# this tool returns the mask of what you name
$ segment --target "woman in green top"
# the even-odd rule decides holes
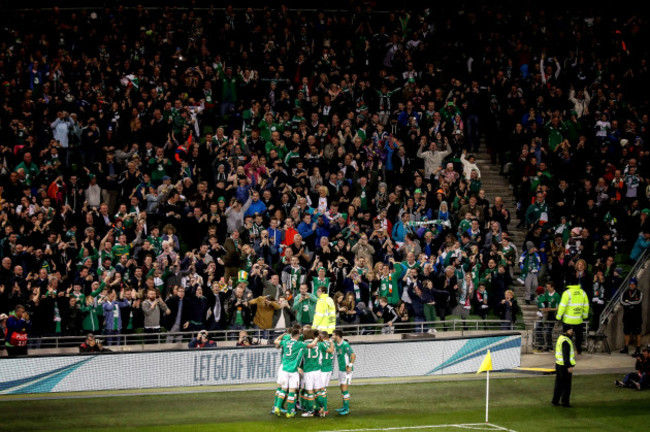
[[[80,309],[82,313],[82,330],[86,333],[96,333],[100,331],[100,316],[103,316],[103,309],[95,301],[95,297],[92,295],[90,295],[85,298],[85,304],[82,305]]]

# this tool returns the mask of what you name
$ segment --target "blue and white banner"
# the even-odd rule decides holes
[[[9,358],[0,360],[0,394],[14,394],[89,391],[242,384],[274,382],[280,365],[280,351],[271,346],[258,347],[162,352],[121,353],[23,358]],[[356,355],[354,378],[402,377],[467,373],[477,371],[486,352],[490,348],[494,370],[510,369],[520,366],[521,338],[519,334],[451,339],[415,341],[354,343],[352,347]]]

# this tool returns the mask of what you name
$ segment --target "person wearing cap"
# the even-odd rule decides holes
[[[556,377],[552,401],[552,405],[556,406],[571,407],[570,400],[573,370],[576,364],[574,346],[571,339],[574,331],[572,325],[564,324],[562,333],[557,340],[555,357],[556,361]]]
[[[196,337],[191,340],[188,344],[188,348],[194,348],[198,349],[207,348],[214,348],[217,346],[216,342],[210,339],[207,330],[202,330],[198,332]]]
[[[623,318],[624,346],[619,353],[628,354],[628,347],[632,341],[635,343],[636,349],[633,355],[638,357],[640,355],[641,335],[643,316],[642,312],[643,308],[643,292],[638,289],[638,282],[636,278],[629,279],[629,288],[623,294],[621,298],[621,304],[623,308]]]
[[[583,322],[588,318],[589,312],[589,300],[587,295],[580,285],[568,285],[562,295],[556,315],[556,320],[561,321],[563,325],[569,325],[573,327],[573,332],[576,336],[577,353],[582,354],[583,326]]]
[[[538,283],[538,274],[541,268],[542,263],[541,258],[537,251],[535,244],[531,241],[526,241],[526,250],[521,255],[519,259],[519,265],[521,272],[517,281],[524,285],[524,298],[527,305],[530,305],[534,296],[533,292],[537,289]]]
[[[441,116],[444,123],[448,124],[452,124],[454,117],[458,114],[462,114],[458,108],[453,101],[448,101],[443,110],[441,110]]]

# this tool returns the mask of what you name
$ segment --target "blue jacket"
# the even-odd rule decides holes
[[[107,302],[103,303],[102,308],[103,306],[105,320],[104,321],[104,326],[106,330],[115,330],[119,331],[122,327],[122,318],[118,311],[118,317],[117,328],[114,328],[114,314],[116,309],[123,308],[129,306],[128,300],[124,299],[120,301],[116,300],[112,302]]]
[[[282,230],[278,229],[268,228],[267,230],[269,234],[269,239],[273,238],[275,239],[273,244],[277,247],[281,244],[282,240],[283,233]]]
[[[299,233],[303,238],[303,239],[308,237],[314,234],[314,229],[313,231],[312,226],[313,222],[309,224],[308,224],[303,221],[297,226],[297,230]]]
[[[266,212],[267,208],[265,204],[260,200],[256,201],[258,202],[252,201],[249,207],[246,211],[245,210],[244,216],[252,216],[256,214],[254,213],[258,213],[262,215]]]
[[[407,229],[404,225],[401,219],[393,226],[392,235],[392,239],[393,241],[404,242],[405,237],[407,233]]]
[[[27,322],[23,319],[18,319],[12,312],[9,316],[6,322],[6,328],[7,330],[5,338],[6,343],[8,346],[12,346],[9,342],[13,333],[28,333],[31,329],[31,321]]]
[[[317,245],[318,245],[321,237],[326,236],[324,237],[329,237],[330,235],[330,225],[329,221],[325,216],[323,219],[323,225],[318,225],[318,223],[317,223],[315,231],[316,235],[316,239],[315,240]]]
[[[387,138],[385,145],[385,150],[387,151],[386,164],[386,168],[388,171],[392,171],[393,169],[392,156],[395,149],[396,148],[391,148],[389,144],[389,140]]]
[[[643,253],[645,249],[650,248],[650,240],[646,240],[644,235],[642,232],[638,237],[634,245],[630,254],[630,258],[635,261],[639,259]]]
[[[235,194],[236,199],[237,199],[243,203],[246,203],[248,199],[249,195],[249,191],[252,187],[250,185],[249,185],[242,186],[237,186]]]

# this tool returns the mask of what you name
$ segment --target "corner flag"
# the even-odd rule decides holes
[[[486,386],[486,423],[488,423],[489,399],[489,372],[493,369],[490,351],[488,348],[487,353],[480,366],[478,372],[477,370],[477,375],[484,371],[488,372],[487,373]]]
[[[476,374],[480,374],[481,372],[494,370],[493,369],[491,355],[489,349],[488,349],[487,353],[480,366]]]

